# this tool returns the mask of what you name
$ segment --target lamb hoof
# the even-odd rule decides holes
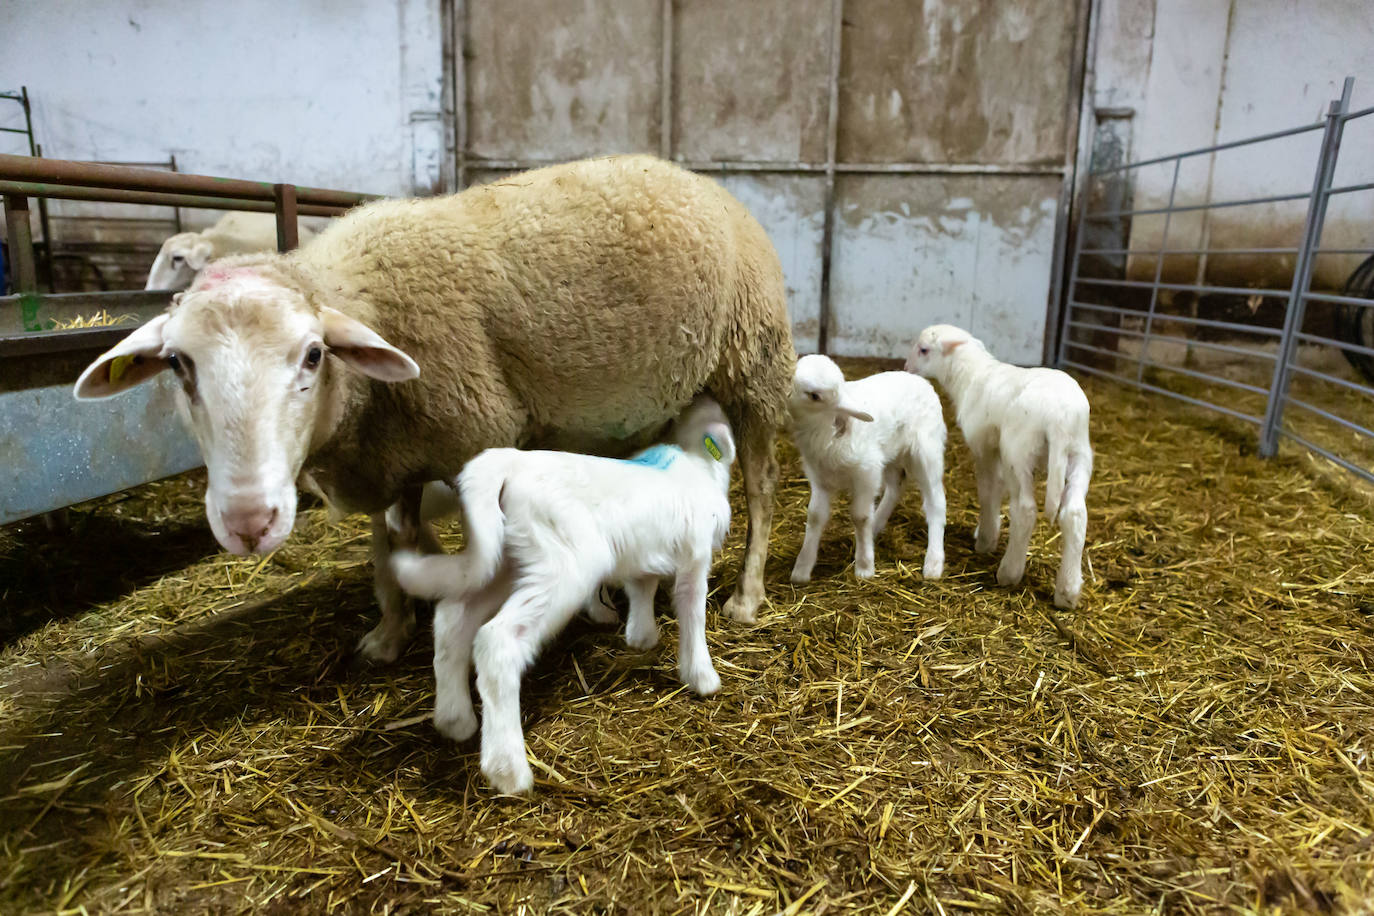
[[[726,602],[722,609],[722,613],[727,617],[740,623],[751,624],[756,623],[756,612],[761,599],[745,596],[740,589],[734,593]]]
[[[657,626],[652,623],[646,628],[642,629],[635,627],[627,626],[626,637],[626,643],[630,648],[640,651],[647,651],[653,648],[658,644],[660,636]]]
[[[711,696],[718,692],[721,686],[720,678],[712,666],[708,665],[696,672],[684,674],[682,680],[693,692],[700,696]]]
[[[791,572],[790,581],[794,584],[800,585],[808,583],[811,579],[811,574],[810,570],[805,570],[796,565]]]
[[[855,576],[862,579],[870,579],[874,577],[875,573],[875,567],[871,564],[863,565],[855,563]]]
[[[435,728],[445,737],[460,743],[466,741],[474,735],[478,728],[478,721],[474,713],[470,708],[459,712],[441,714],[436,710],[434,721]]]
[[[927,557],[923,566],[923,577],[929,580],[935,580],[941,578],[943,571],[944,559],[942,555],[941,556]]]
[[[605,625],[619,623],[619,614],[610,600],[609,590],[603,585],[588,601],[584,609],[588,617],[595,623]]]
[[[1061,584],[1056,586],[1054,597],[1054,604],[1061,609],[1073,610],[1077,608],[1081,595],[1081,582],[1074,585],[1066,586]]]
[[[357,654],[364,661],[375,664],[392,664],[397,660],[409,640],[410,634],[389,632],[380,624],[361,638],[357,646]]]
[[[522,759],[507,762],[484,764],[481,770],[498,794],[511,795],[519,795],[529,792],[533,787],[534,780],[533,773],[527,762]]]
[[[1024,569],[1014,570],[1004,565],[999,567],[997,574],[997,581],[999,585],[1005,587],[1014,586],[1020,583],[1024,574]]]

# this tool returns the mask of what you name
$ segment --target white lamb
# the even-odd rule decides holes
[[[900,498],[906,477],[914,477],[921,492],[929,535],[922,573],[928,578],[939,578],[943,572],[946,504],[942,479],[946,433],[939,399],[928,382],[903,372],[886,372],[848,383],[839,367],[825,355],[810,355],[798,360],[789,406],[793,434],[811,490],[805,537],[790,578],[795,583],[809,582],[820,540],[831,513],[831,501],[835,491],[850,491],[856,546],[855,573],[862,578],[874,576],[874,536],[882,531]],[[874,512],[874,502],[881,490],[883,499]]]
[[[1035,474],[1043,469],[1046,474],[1045,514],[1053,524],[1057,520],[1063,536],[1062,556],[1055,587],[1054,604],[1064,608],[1077,607],[1082,587],[1081,562],[1087,523],[1086,496],[1092,471],[1093,455],[1089,439],[1089,404],[1080,386],[1067,373],[1047,368],[1022,368],[998,361],[970,333],[946,324],[924,328],[906,364],[907,370],[939,381],[953,399],[958,422],[974,458],[981,518],[975,531],[975,551],[992,552],[999,541],[1002,497],[1009,492],[1009,538],[998,572],[999,585],[1019,584],[1024,574],[1030,537],[1036,520]]]
[[[678,418],[668,445],[655,446],[626,461],[561,452],[489,449],[470,461],[457,479],[469,540],[463,554],[425,557],[406,550],[392,555],[394,573],[404,589],[419,596],[439,599],[435,614],[436,728],[454,740],[466,740],[478,728],[468,685],[470,661],[474,661],[482,702],[481,770],[500,792],[516,794],[533,787],[520,722],[519,695],[521,676],[543,645],[556,635],[603,581],[619,582],[631,596],[626,641],[635,648],[649,648],[659,640],[652,607],[659,576],[675,575],[674,603],[679,623],[679,672],[684,683],[699,695],[711,695],[721,687],[704,638],[708,571],[729,527],[728,487],[736,443],[718,403],[701,396]]]

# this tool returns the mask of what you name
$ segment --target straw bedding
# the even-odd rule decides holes
[[[946,579],[928,584],[919,574],[925,536],[914,491],[878,543],[879,577],[867,584],[852,578],[852,541],[840,506],[809,587],[786,584],[804,526],[806,490],[794,452],[785,446],[767,609],[754,629],[710,617],[708,637],[724,685],[717,699],[692,698],[675,679],[673,624],[655,652],[630,652],[617,633],[579,620],[526,677],[522,708],[539,784],[530,799],[495,798],[478,773],[475,748],[442,741],[424,719],[433,699],[427,634],[391,669],[357,667],[349,650],[374,617],[363,519],[330,525],[319,507],[303,513],[292,541],[272,556],[242,559],[219,553],[205,526],[195,473],[75,508],[68,537],[26,524],[0,533],[0,911],[197,912],[818,913],[1365,911],[1374,892],[1374,582],[1370,494],[1305,457],[1254,458],[1251,433],[1173,403],[1089,381],[1098,468],[1090,496],[1089,573],[1080,611],[1061,613],[1050,606],[1057,539],[1040,525],[1025,588],[997,588],[994,558],[971,554],[975,507],[967,450],[951,433]],[[740,518],[712,588],[727,595],[742,545]]]

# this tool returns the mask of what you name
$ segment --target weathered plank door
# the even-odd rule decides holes
[[[1024,363],[1040,362],[1061,237],[1066,167],[1072,163],[1085,4],[1079,0],[924,0],[459,0],[455,13],[456,154],[460,183],[480,182],[515,169],[590,155],[638,151],[655,152],[721,178],[767,227],[782,257],[798,349],[850,355],[901,356],[924,324],[945,320],[969,327],[1002,356]]]

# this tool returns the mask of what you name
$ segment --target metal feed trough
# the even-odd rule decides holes
[[[171,291],[141,291],[44,295],[38,292],[28,198],[32,197],[276,213],[278,249],[285,251],[297,245],[297,215],[334,216],[375,196],[355,193],[80,162],[0,155],[0,192],[4,201],[13,295],[0,296],[0,525],[185,471],[201,463],[196,445],[174,416],[173,381],[162,376],[108,401],[83,404],[72,399],[71,386],[85,365],[131,331],[138,324],[59,330],[55,326],[105,309],[112,314],[133,314],[139,324],[168,307]]]

